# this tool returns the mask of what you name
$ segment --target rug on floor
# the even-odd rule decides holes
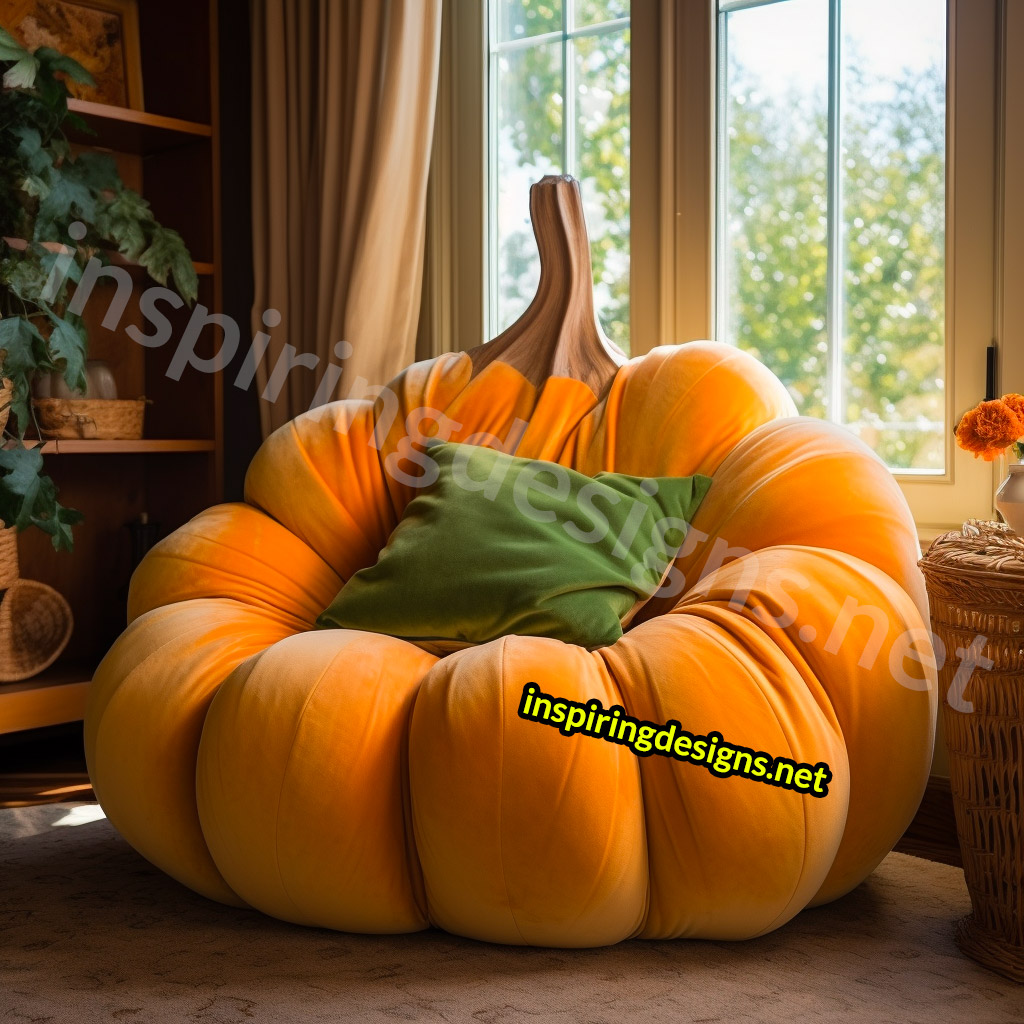
[[[487,945],[434,931],[404,936],[361,936],[300,927],[207,901],[182,887],[143,860],[116,834],[95,804],[55,804],[0,811],[0,1019],[66,1024],[184,1021],[218,1024],[315,1022],[474,1021],[490,1024],[621,1021],[786,1024],[833,1022],[921,1024],[968,1021],[983,1024],[1024,1021],[1024,989],[961,957],[952,940],[953,923],[970,910],[961,870],[894,852],[860,888],[833,905],[804,912],[781,930],[748,943],[633,941],[598,950],[528,949]]]

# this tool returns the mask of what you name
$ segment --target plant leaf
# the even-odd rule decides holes
[[[48,271],[44,268],[40,250],[44,251],[41,246],[33,245],[19,257],[9,257],[0,263],[0,282],[4,283],[20,298],[24,301],[37,304],[45,287]]]
[[[141,264],[158,283],[166,285],[169,275],[173,275],[175,285],[184,299],[191,305],[197,297],[198,279],[189,253],[180,235],[175,230],[158,227],[153,232],[149,248],[138,258]]]
[[[70,314],[63,318],[59,316],[44,302],[40,301],[40,305],[45,309],[50,318],[52,329],[49,339],[49,349],[54,363],[58,364],[63,363],[63,375],[68,387],[84,393],[86,389],[84,366],[87,348],[87,335],[81,318]]]
[[[62,165],[62,172],[77,182],[95,191],[115,190],[122,187],[116,164],[112,156],[108,153],[82,152],[77,158]]]
[[[15,526],[20,530],[31,524],[32,514],[41,490],[40,474],[43,467],[42,454],[36,449],[26,449],[22,445],[7,449],[0,449],[0,515],[0,519],[6,526]]]
[[[41,175],[49,171],[53,165],[53,160],[42,144],[42,137],[37,128],[26,125],[19,125],[12,128],[12,132],[19,141],[17,153],[26,163],[29,172],[34,175]]]
[[[121,188],[110,201],[98,205],[96,220],[96,229],[102,237],[115,245],[120,252],[132,261],[137,261],[145,250],[147,243],[145,228],[155,224],[148,202],[132,190]]]
[[[4,375],[14,382],[14,397],[12,403],[12,411],[17,420],[19,436],[23,436],[30,421],[28,405],[32,375],[40,369],[50,369],[51,365],[47,343],[33,322],[25,317],[10,316],[0,319],[0,365]]]
[[[70,551],[73,546],[72,526],[83,519],[82,514],[76,510],[63,507],[56,499],[57,490],[52,480],[43,473],[43,459],[40,450],[17,445],[7,449],[0,449],[0,521],[22,530],[33,525],[50,536],[54,549]]]
[[[30,54],[6,29],[0,27],[0,61],[9,62],[15,62]]]
[[[69,111],[64,116],[65,123],[79,132],[94,136],[97,134],[96,130],[82,117],[76,113]]]
[[[82,219],[88,223],[94,219],[95,197],[89,188],[56,168],[51,168],[49,179],[50,190],[40,202],[34,230],[34,239],[40,241],[49,241],[62,236],[64,226],[72,219]]]
[[[17,60],[5,73],[3,77],[3,86],[8,89],[31,88],[35,85],[40,63],[30,54]]]
[[[20,184],[21,191],[34,198],[44,198],[49,192],[49,186],[43,179],[36,175],[29,175],[24,178]]]
[[[82,267],[73,256],[69,258],[66,253],[54,252],[45,249],[39,258],[42,269],[46,276],[45,286],[40,292],[41,299],[60,307],[68,282],[79,283],[82,276]],[[51,283],[50,279],[58,260],[63,260],[59,273]]]
[[[71,57],[64,55],[49,47],[41,47],[34,52],[35,57],[52,72],[62,72],[74,81],[89,86],[95,85],[95,81],[89,71]]]

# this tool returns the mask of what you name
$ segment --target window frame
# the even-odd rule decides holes
[[[1020,246],[1005,217],[1016,201],[1002,185],[1010,156],[1020,162],[1021,134],[1008,115],[1006,44],[1024,36],[1020,15],[1008,15],[1006,0],[947,0],[948,63],[947,82],[946,387],[947,449],[945,474],[933,475],[894,472],[925,540],[972,517],[990,518],[1002,467],[981,462],[955,447],[951,428],[960,413],[985,397],[986,350],[1003,331],[1019,326],[1017,291],[998,286],[1023,271]],[[636,357],[659,345],[715,336],[715,298],[717,0],[633,0],[631,12],[631,349]],[[487,339],[486,294],[491,275],[487,223],[487,105],[488,71],[487,6],[476,0],[450,0],[444,5],[438,110],[428,192],[427,250],[419,355],[469,349]],[[1000,367],[1007,373],[1024,373],[1024,355],[1000,344]]]
[[[571,47],[575,39],[597,38],[631,27],[631,18],[620,18],[574,28],[575,0],[562,0],[562,16],[560,29],[509,40],[492,39],[493,21],[497,5],[496,0],[481,0],[485,10],[487,49],[487,85],[485,121],[486,166],[487,180],[485,202],[487,213],[486,240],[487,254],[484,305],[488,336],[494,337],[501,332],[501,327],[495,297],[498,289],[497,266],[498,262],[497,213],[491,198],[497,196],[497,136],[486,127],[497,115],[498,56],[551,43],[558,43],[561,51],[563,104],[561,144],[562,166],[568,168],[564,173],[573,174],[572,165],[575,161],[576,121],[575,69]]]

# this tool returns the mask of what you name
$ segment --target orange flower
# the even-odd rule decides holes
[[[1024,424],[1010,403],[997,399],[983,402],[963,416],[955,431],[958,446],[989,462],[994,461],[1004,450],[1024,436]],[[1017,395],[1009,397],[1021,399]]]
[[[1009,407],[1016,415],[1022,424],[1024,424],[1024,395],[1013,393],[1002,396],[1001,401]]]

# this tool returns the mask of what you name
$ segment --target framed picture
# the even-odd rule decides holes
[[[143,110],[143,100],[137,0],[0,0],[0,21],[23,45],[32,50],[42,46],[49,46],[73,58],[85,67],[95,79],[95,86],[89,87],[68,81],[69,90],[74,98]]]

